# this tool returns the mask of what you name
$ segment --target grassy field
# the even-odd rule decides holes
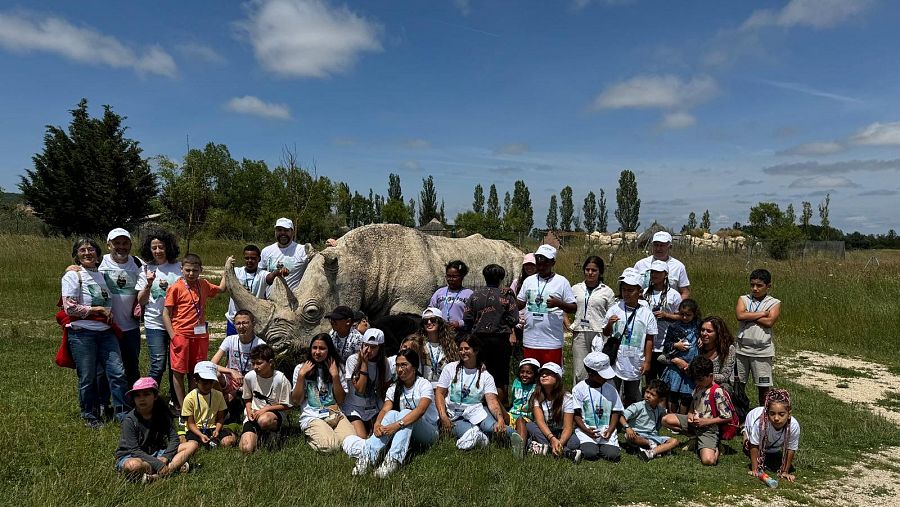
[[[508,452],[492,448],[467,454],[459,453],[445,440],[425,454],[419,455],[388,481],[350,478],[351,460],[345,456],[319,456],[298,439],[289,440],[282,449],[246,457],[231,449],[198,454],[199,468],[191,474],[144,486],[125,483],[113,471],[113,456],[119,432],[114,424],[96,432],[83,428],[78,418],[74,372],[53,366],[52,359],[59,342],[59,330],[53,319],[62,270],[69,262],[70,243],[64,239],[0,236],[0,349],[9,366],[0,372],[0,408],[9,418],[0,431],[0,444],[6,453],[0,464],[0,504],[56,505],[61,504],[109,505],[132,504],[233,505],[281,502],[332,505],[521,505],[527,503],[569,505],[609,505],[636,502],[667,504],[693,500],[711,502],[720,495],[759,492],[764,500],[768,493],[746,475],[746,461],[741,453],[725,455],[718,467],[705,468],[687,451],[646,464],[628,455],[619,464],[591,463],[574,464],[548,459],[515,460]],[[863,269],[871,253],[850,253],[847,259],[798,262],[753,261],[773,271],[776,296],[785,301],[776,336],[779,355],[801,350],[856,355],[900,369],[900,357],[893,334],[900,324],[895,298],[900,292],[900,256],[895,252],[878,252],[879,268]],[[900,440],[900,428],[858,406],[837,402],[824,394],[776,377],[777,382],[793,391],[796,415],[804,429],[797,462],[800,485],[784,484],[778,491],[801,498],[804,486],[838,476],[836,468],[857,459],[860,454]],[[712,254],[680,257],[688,267],[693,291],[705,314],[720,314],[733,323],[734,300],[746,290],[747,259]],[[243,245],[218,241],[194,244],[208,265],[221,265],[228,254],[236,254]],[[574,281],[588,247],[575,244],[561,253],[557,270]],[[641,256],[619,254],[607,269],[606,280],[614,280],[620,271]],[[210,316],[223,314],[225,300],[210,307]],[[739,451],[738,441],[730,446]]]

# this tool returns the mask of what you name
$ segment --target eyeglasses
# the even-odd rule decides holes
[[[437,324],[439,323],[439,319],[435,318],[427,318],[423,320],[423,323],[426,325],[433,324]]]
[[[411,363],[398,363],[397,362],[396,367],[397,370],[410,368],[411,367]]]

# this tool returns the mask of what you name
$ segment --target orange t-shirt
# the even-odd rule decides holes
[[[185,279],[181,278],[166,292],[165,305],[168,309],[174,332],[180,335],[190,336],[194,335],[194,327],[206,323],[205,306],[207,299],[219,293],[219,287],[201,278],[196,285],[189,288]]]

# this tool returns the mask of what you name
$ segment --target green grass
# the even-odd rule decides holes
[[[859,370],[832,365],[821,368],[820,370],[824,373],[844,379],[853,378],[874,378],[871,372],[863,370]]]
[[[417,456],[395,476],[382,483],[372,478],[351,479],[352,462],[345,455],[319,456],[298,439],[289,440],[282,449],[246,457],[232,449],[200,453],[198,471],[142,487],[124,482],[112,470],[119,429],[113,424],[99,431],[84,430],[78,418],[74,371],[57,368],[51,361],[59,342],[59,330],[53,321],[61,273],[68,263],[71,245],[67,240],[0,235],[0,266],[5,268],[0,284],[0,348],[8,366],[0,371],[0,408],[8,417],[0,432],[0,444],[6,453],[0,463],[0,504],[54,505],[68,503],[100,505],[136,504],[228,505],[282,502],[306,503],[313,497],[321,505],[518,505],[529,503],[568,505],[610,505],[634,502],[663,503],[706,501],[724,494],[768,493],[745,474],[747,462],[735,441],[730,446],[738,452],[724,456],[719,467],[702,467],[694,456],[685,452],[646,464],[628,455],[619,463],[572,463],[540,458],[517,460],[504,450],[491,448],[467,454],[457,452],[446,439],[427,452]],[[900,320],[891,302],[900,289],[900,256],[881,252],[878,272],[861,272],[868,254],[850,254],[846,260],[808,264],[762,260],[751,265],[770,268],[775,278],[774,294],[785,302],[776,333],[779,355],[804,349],[861,356],[900,372],[900,353],[891,337]],[[784,484],[777,493],[796,499],[817,482],[841,476],[837,469],[888,442],[900,442],[900,428],[858,406],[841,403],[820,392],[776,377],[777,384],[790,388],[803,433],[797,461],[799,484]],[[720,314],[733,323],[734,301],[747,288],[745,258],[717,254],[680,256],[688,267],[694,293],[705,314]],[[212,241],[192,244],[209,266],[222,266],[226,255],[239,253],[242,243]],[[575,282],[587,249],[575,244],[561,252],[557,270]],[[618,255],[607,269],[606,280],[612,280],[641,254]],[[211,320],[221,320],[228,299],[220,298],[207,309]],[[900,397],[892,396],[885,401],[900,405]],[[852,431],[847,431],[846,421],[853,421]]]
[[[882,407],[895,412],[900,412],[900,393],[892,392],[886,392],[885,397],[880,399],[876,401],[876,404]]]

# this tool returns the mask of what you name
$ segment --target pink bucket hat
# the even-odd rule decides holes
[[[158,393],[159,392],[158,383],[153,378],[149,377],[141,377],[134,383],[132,389],[127,392],[125,396],[131,396],[134,392],[142,390],[152,389]]]

